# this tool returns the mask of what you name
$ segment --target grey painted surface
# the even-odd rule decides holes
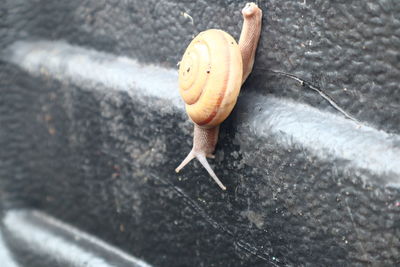
[[[2,261],[2,263],[4,267],[18,267],[18,265],[15,261],[9,250],[9,249],[8,245],[4,242],[3,236],[0,232],[0,257]]]
[[[190,149],[192,126],[187,119],[176,90],[176,63],[193,34],[210,27],[222,28],[237,37],[241,26],[239,11],[244,1],[88,1],[84,2],[10,1],[1,8],[0,114],[0,193],[2,214],[15,207],[32,207],[46,212],[156,266],[334,266],[395,265],[400,263],[400,205],[398,157],[399,151],[399,21],[400,7],[398,1],[260,1],[264,12],[263,30],[254,71],[245,85],[233,114],[222,125],[220,139],[213,164],[216,172],[228,187],[227,193],[221,192],[197,163],[193,163],[177,175],[173,170]],[[359,120],[359,124],[347,119],[319,95],[296,81],[271,70],[287,73],[311,83],[332,96],[341,107]],[[37,258],[33,253],[19,253],[17,259],[22,262]],[[194,23],[184,17],[182,11],[191,14]]]
[[[263,28],[255,68],[265,68],[288,72],[310,81],[321,87],[334,96],[342,107],[362,121],[370,123],[381,129],[394,133],[400,133],[399,83],[400,69],[399,51],[400,41],[400,2],[395,0],[358,0],[349,2],[345,0],[331,1],[312,0],[301,1],[262,0],[258,2],[264,11]],[[66,40],[70,43],[137,59],[141,62],[155,63],[172,67],[176,65],[192,37],[201,31],[210,28],[220,28],[238,38],[241,26],[241,18],[240,11],[246,1],[155,1],[133,1],[90,0],[83,3],[77,0],[60,3],[45,0],[19,1],[7,0],[2,11],[2,43],[10,45],[14,40],[30,37],[54,40]],[[286,97],[311,104],[321,109],[329,109],[328,105],[313,94],[300,93],[300,88],[289,81],[261,72],[256,81],[258,93]],[[193,22],[184,16],[183,11],[193,17]]]
[[[223,126],[214,166],[228,188],[228,193],[221,192],[196,162],[177,176],[173,170],[190,147],[192,127],[181,107],[175,92],[166,97],[156,89],[164,86],[172,88],[175,82],[168,78],[175,75],[173,71],[150,66],[138,66],[134,60],[122,60],[112,56],[58,43],[41,42],[37,43],[21,42],[9,48],[6,58],[20,66],[19,70],[9,65],[3,65],[3,84],[11,84],[4,94],[6,134],[2,144],[6,158],[4,169],[13,170],[13,176],[20,178],[3,181],[6,194],[5,203],[29,203],[93,233],[156,265],[218,264],[239,266],[272,264],[279,265],[313,264],[343,265],[369,262],[391,264],[397,260],[399,206],[398,189],[387,187],[388,178],[398,176],[387,176],[373,168],[360,168],[357,159],[347,159],[339,151],[352,152],[344,143],[331,148],[322,144],[311,146],[309,140],[295,138],[298,131],[291,131],[289,126],[300,123],[321,137],[312,139],[321,143],[328,127],[336,130],[335,138],[349,135],[347,127],[370,146],[395,147],[387,133],[377,131],[367,126],[360,126],[338,114],[329,114],[304,105],[272,97],[265,99],[253,93],[243,93],[234,113]],[[165,75],[152,78],[151,83],[133,79],[118,79],[139,71],[144,74],[157,68]],[[308,114],[292,122],[294,114]],[[109,71],[103,69],[103,65],[114,67]],[[374,137],[381,141],[367,143]],[[265,125],[259,126],[259,120],[266,121]],[[374,153],[365,160],[373,161]],[[32,76],[20,70],[29,70]],[[257,105],[251,104],[256,97]],[[85,68],[80,72],[78,65]]]
[[[142,267],[151,267],[146,263],[118,249],[107,244],[100,240],[43,213],[38,211],[26,210],[11,210],[6,213],[2,223],[4,228],[3,232],[8,245],[6,247],[4,253],[9,252],[8,246],[23,266],[82,266],[105,267],[121,266]],[[17,255],[24,252],[33,255],[37,259],[23,262],[23,257]],[[6,262],[12,262],[3,257]],[[15,264],[14,266],[20,266]]]
[[[390,134],[347,119],[341,114],[333,114],[321,111],[306,105],[272,97],[261,97],[255,94],[251,94],[242,98],[242,112],[238,114],[239,127],[244,136],[251,134],[257,142],[265,143],[268,138],[276,138],[276,142],[285,148],[300,147],[309,151],[315,156],[326,161],[338,159],[348,162],[349,167],[364,169],[378,176],[379,181],[372,181],[366,176],[367,182],[381,183],[396,187],[400,185],[400,166],[397,161],[400,157],[400,135]],[[69,80],[77,85],[92,84],[101,84],[107,88],[125,91],[133,98],[155,97],[166,101],[164,108],[172,110],[176,109],[184,112],[184,105],[179,95],[177,75],[176,70],[163,68],[151,65],[141,65],[134,60],[72,46],[63,42],[58,42],[38,41],[40,42],[18,42],[13,44],[5,51],[3,59],[17,65],[35,75],[44,74],[59,80]],[[248,143],[248,139],[242,138],[239,134],[238,139]],[[146,98],[141,100],[146,103]],[[237,143],[242,146],[245,144]]]

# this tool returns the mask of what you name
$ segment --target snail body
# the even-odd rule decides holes
[[[226,190],[226,188],[218,178],[208,163],[206,157],[213,158],[213,154],[218,139],[219,125],[228,117],[235,105],[242,85],[251,71],[253,66],[255,53],[260,34],[262,13],[255,3],[248,3],[242,11],[244,22],[240,38],[238,44],[231,35],[221,30],[213,29],[203,31],[194,38],[187,48],[180,63],[179,72],[179,90],[184,101],[187,113],[194,124],[194,134],[193,149],[176,169],[177,173],[194,158],[197,158],[221,189]]]

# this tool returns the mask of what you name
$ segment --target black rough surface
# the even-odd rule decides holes
[[[341,171],[339,162],[324,162],[299,148],[284,149],[272,139],[258,147],[254,136],[236,135],[234,123],[231,118],[223,125],[217,155],[216,173],[222,173],[230,190],[226,193],[220,191],[201,168],[186,168],[179,177],[172,171],[190,147],[191,126],[181,112],[170,110],[160,112],[163,102],[157,99],[139,100],[114,90],[96,90],[100,85],[75,86],[68,81],[59,82],[47,77],[33,77],[13,66],[1,63],[0,68],[0,192],[2,208],[35,207],[77,226],[157,266],[362,266],[370,264],[377,266],[394,266],[400,263],[400,190],[362,183],[360,171]],[[254,73],[247,85],[258,93],[290,98],[334,112],[332,108],[315,93],[306,91],[294,82],[261,70],[270,69],[287,72],[310,81],[331,94],[341,106],[362,121],[392,133],[400,133],[400,51],[400,1],[303,1],[263,1],[264,26]],[[244,1],[94,1],[19,1],[7,0],[0,7],[0,43],[1,49],[23,38],[64,39],[71,43],[166,66],[174,67],[193,34],[211,27],[222,28],[237,38],[241,27],[240,10]],[[194,18],[194,25],[180,13],[188,12]]]
[[[187,168],[179,177],[172,171],[190,145],[180,146],[189,142],[190,123],[185,123],[181,112],[160,109],[165,103],[158,99],[135,100],[123,92],[92,89],[74,86],[67,81],[61,83],[45,77],[32,77],[14,67],[2,64],[1,124],[6,127],[0,142],[2,163],[0,167],[2,202],[8,209],[23,206],[38,208],[95,235],[157,266],[297,266],[301,265],[348,266],[361,266],[368,264],[393,266],[400,261],[400,195],[398,190],[363,184],[358,173],[340,172],[339,162],[322,162],[299,149],[285,150],[272,140],[262,146],[237,147],[230,120],[223,126],[217,156],[216,173],[222,173],[229,189],[226,194],[213,184],[202,168]],[[242,133],[240,138],[247,138],[250,145],[258,143]]]
[[[6,211],[2,219],[2,230],[0,233],[0,253],[3,267],[14,267],[18,266],[41,267],[46,266],[61,267],[150,267],[146,263],[103,241],[76,228],[42,212],[36,210],[22,209],[20,210],[10,210]]]
[[[317,107],[332,110],[324,100],[314,93],[306,92],[299,86],[286,78],[278,77],[262,70],[271,69],[286,72],[312,82],[335,97],[339,105],[363,122],[393,133],[400,133],[400,90],[399,86],[400,68],[400,2],[396,0],[358,0],[349,2],[345,0],[329,1],[316,0],[294,1],[269,0],[259,2],[264,12],[263,28],[255,65],[256,70],[252,80],[257,86],[259,93],[286,97],[305,102]],[[32,1],[18,1],[8,0],[0,7],[1,13],[0,44],[7,45],[17,39],[34,37],[54,40],[63,39],[71,43],[136,58],[144,62],[156,63],[171,67],[175,67],[191,38],[199,32],[209,28],[220,28],[238,38],[242,22],[240,11],[246,1],[155,1],[117,1],[113,0],[59,1],[36,0]],[[193,23],[181,14],[187,12],[193,19]]]

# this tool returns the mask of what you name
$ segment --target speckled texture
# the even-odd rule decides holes
[[[356,266],[368,263],[392,265],[400,259],[399,245],[400,196],[398,190],[362,183],[362,170],[341,171],[342,162],[324,162],[300,148],[286,149],[272,139],[261,144],[245,128],[234,131],[231,118],[222,126],[215,167],[229,190],[225,194],[214,184],[199,164],[184,170],[180,176],[172,171],[190,145],[191,126],[180,110],[159,110],[166,102],[153,98],[136,100],[123,91],[107,90],[88,84],[84,87],[78,87],[67,81],[61,83],[45,77],[34,78],[8,65],[2,65],[2,88],[11,87],[2,94],[3,107],[10,107],[2,112],[7,134],[1,140],[3,162],[0,177],[14,177],[2,180],[3,202],[12,207],[26,205],[41,209],[100,237],[157,266],[187,266],[193,264],[197,266],[263,266],[267,263],[279,266],[308,265],[325,265]]]
[[[0,233],[0,239],[2,266],[9,267],[25,266],[36,267],[48,266],[59,267],[113,267],[117,266],[122,267],[151,267],[148,264],[92,236],[58,220],[40,211],[23,209],[21,210],[8,210],[2,217],[2,230]]]
[[[279,136],[261,137],[250,132],[238,120],[251,113],[244,93],[239,100],[241,104],[222,126],[214,168],[228,188],[227,194],[219,190],[197,162],[177,176],[173,170],[190,148],[192,127],[180,109],[164,108],[169,103],[162,98],[140,97],[99,84],[58,80],[45,72],[36,78],[9,63],[0,63],[0,193],[2,209],[27,206],[40,209],[95,235],[156,266],[361,266],[369,264],[379,266],[394,266],[400,263],[400,190],[372,182],[382,178],[360,168],[343,168],[349,163],[341,159],[320,159],[301,146],[286,147],[279,143]],[[336,113],[319,95],[287,79],[260,70],[264,68],[287,72],[310,81],[333,96],[340,105],[364,123],[393,134],[400,134],[399,55],[400,36],[399,27],[400,2],[396,1],[305,1],[263,1],[264,25],[255,71],[245,86],[253,93],[304,102],[321,110]],[[0,9],[0,43],[2,49],[20,39],[35,38],[54,40],[64,39],[73,44],[134,58],[144,63],[152,62],[173,68],[193,34],[210,27],[222,28],[237,38],[240,30],[240,9],[244,3],[240,1],[153,1],[61,1],[8,1]],[[194,25],[180,13],[185,11],[193,17]]]
[[[260,69],[271,69],[287,72],[314,83],[335,97],[340,105],[360,120],[364,122],[393,133],[400,133],[400,102],[398,78],[400,74],[400,1],[388,0],[326,1],[316,0],[292,1],[270,0],[259,1],[264,13],[263,28],[255,65],[257,76],[253,75],[251,81],[257,83],[259,93],[286,97],[305,102],[321,108],[332,110],[319,96],[304,90],[289,80],[271,75]],[[75,44],[136,58],[143,62],[151,62],[174,67],[193,36],[203,30],[210,28],[220,28],[230,33],[237,39],[240,33],[241,21],[240,11],[246,1],[123,1],[99,0],[51,2],[45,0],[21,1],[8,0],[2,9],[1,33],[6,36],[0,42],[8,44],[17,38],[34,37],[49,39],[63,39]],[[193,18],[193,25],[189,18],[182,15],[184,11]]]

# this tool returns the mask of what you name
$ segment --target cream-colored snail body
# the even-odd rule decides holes
[[[194,158],[197,158],[222,190],[227,190],[207,162],[206,157],[212,158],[218,138],[219,126],[231,112],[237,100],[241,86],[251,72],[261,29],[262,12],[255,3],[247,3],[242,12],[244,21],[238,45],[231,35],[221,30],[212,29],[202,32],[194,38],[187,48],[180,63],[179,72],[179,81],[180,93],[186,104],[186,110],[194,125],[194,136],[193,149],[176,169],[177,173]]]

